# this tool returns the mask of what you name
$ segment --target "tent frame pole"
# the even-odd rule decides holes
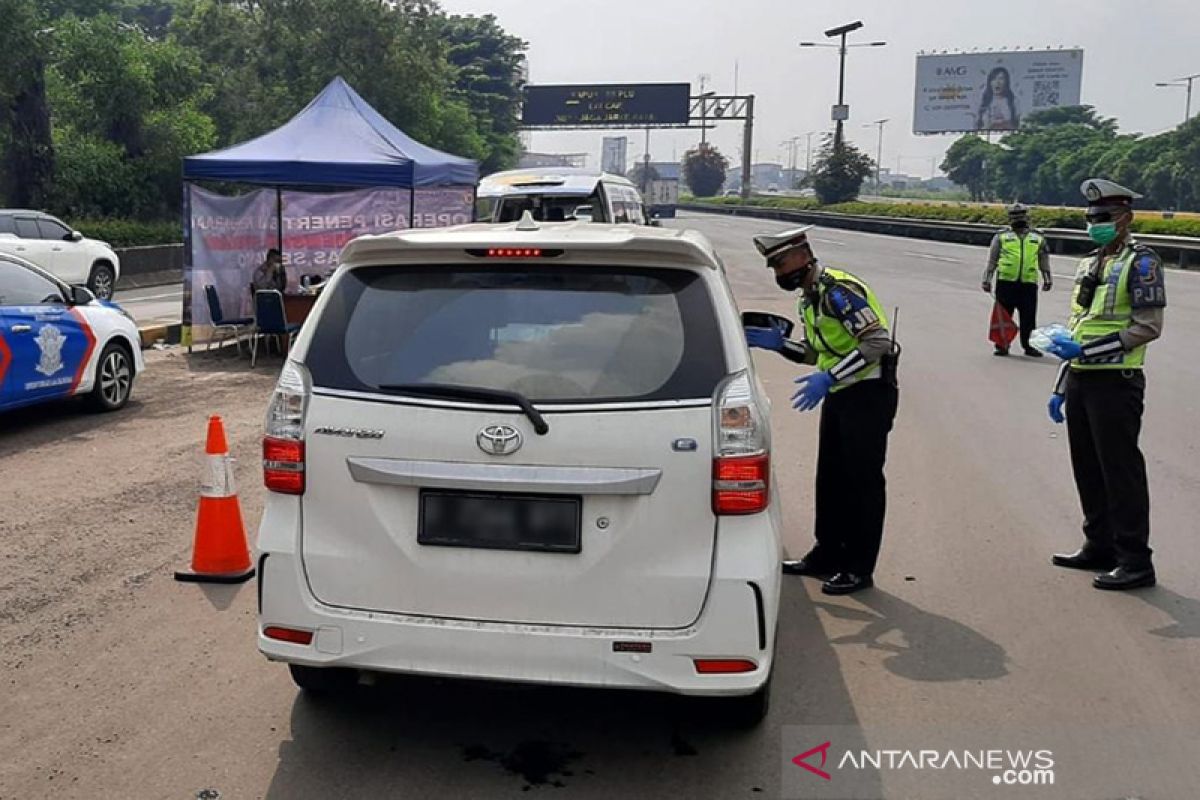
[[[275,186],[276,200],[277,243],[277,247],[282,257],[284,244],[283,227],[282,200],[282,195],[281,186]]]
[[[411,230],[416,228],[415,221],[415,186],[410,186],[410,213],[408,226]]]

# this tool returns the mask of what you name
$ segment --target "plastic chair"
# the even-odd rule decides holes
[[[255,367],[258,341],[265,337],[276,337],[280,342],[284,336],[290,349],[292,336],[299,330],[300,325],[287,322],[282,293],[277,290],[260,290],[255,292],[255,323],[251,343],[251,367]],[[281,354],[284,352],[281,346]]]
[[[254,322],[253,318],[246,317],[236,318],[226,318],[223,313],[216,288],[212,285],[205,285],[204,290],[214,331],[207,343],[206,350],[210,350],[214,340],[220,346],[231,334],[234,339],[237,349],[237,354],[241,356],[241,337],[244,332],[248,332]]]

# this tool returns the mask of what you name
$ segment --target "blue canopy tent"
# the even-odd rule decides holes
[[[252,140],[217,151],[184,158],[183,175],[185,181],[208,180],[274,187],[293,186],[371,187],[408,188],[415,207],[415,188],[437,186],[475,186],[480,175],[476,161],[444,153],[415,141],[383,117],[340,77],[335,77],[302,111],[278,128]]]
[[[469,213],[479,175],[478,162],[439,151],[414,140],[378,113],[340,77],[334,78],[307,106],[280,127],[254,139],[218,151],[186,157],[183,164],[184,192],[185,274],[193,275],[192,183],[199,181],[238,183],[273,190],[278,250],[284,251],[284,188],[292,192],[337,192],[382,189],[409,190],[407,226],[416,226],[418,189],[433,193],[460,188],[467,195],[461,206]],[[189,336],[192,320],[191,277],[185,280],[183,322]]]

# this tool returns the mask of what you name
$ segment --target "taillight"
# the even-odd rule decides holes
[[[268,490],[280,493],[298,495],[303,494],[305,489],[305,455],[304,432],[305,416],[310,390],[310,381],[306,370],[298,363],[289,360],[282,370],[268,408],[263,443],[263,464],[264,484]]]
[[[769,504],[769,487],[770,465],[768,437],[748,374],[744,372],[730,377],[717,390],[714,411],[715,424],[712,501],[713,512],[717,515],[742,515],[763,512]]]
[[[303,494],[305,489],[304,442],[279,439],[267,436],[263,441],[263,458],[264,484],[269,490],[286,494]]]

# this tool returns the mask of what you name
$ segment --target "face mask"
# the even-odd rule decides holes
[[[775,274],[775,281],[778,287],[785,291],[794,291],[800,288],[809,269],[805,268],[786,274]]]
[[[1019,231],[1028,229],[1029,225],[1028,221],[1017,220],[1019,221],[1013,221],[1011,226],[1015,230]]]
[[[1088,234],[1092,241],[1101,246],[1106,246],[1114,241],[1117,237],[1118,233],[1116,223],[1110,222],[1106,223],[1088,223]]]

